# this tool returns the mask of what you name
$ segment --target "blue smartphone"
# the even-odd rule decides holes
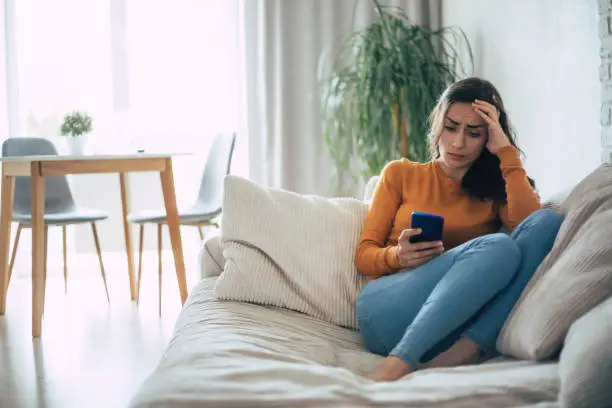
[[[442,216],[420,212],[413,212],[411,216],[411,228],[414,229],[420,228],[422,232],[420,234],[412,236],[408,239],[411,243],[438,241],[442,240],[443,235],[444,219]]]

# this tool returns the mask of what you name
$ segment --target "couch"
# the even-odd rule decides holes
[[[612,407],[612,166],[601,165],[569,192],[546,202],[566,217],[551,252],[540,266],[507,321],[497,343],[501,355],[481,364],[419,371],[392,383],[375,383],[362,377],[376,367],[382,357],[364,350],[352,315],[355,296],[363,282],[352,265],[352,255],[373,187],[370,183],[363,200],[330,199],[262,188],[233,176],[226,177],[223,222],[220,235],[205,241],[200,256],[202,279],[192,290],[177,321],[174,334],[158,366],[136,393],[130,406],[134,408],[167,407],[503,407],[516,406],[547,407]]]

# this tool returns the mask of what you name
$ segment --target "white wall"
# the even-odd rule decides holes
[[[544,198],[580,180],[601,162],[600,119],[599,49],[597,0],[443,0],[443,26],[456,25],[464,30],[471,42],[475,56],[474,74],[492,81],[501,93],[518,136],[519,144],[526,154],[525,166],[530,176],[535,178],[540,194]]]

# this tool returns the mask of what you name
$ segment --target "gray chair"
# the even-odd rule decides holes
[[[66,229],[68,225],[87,223],[91,224],[107,299],[109,301],[107,284],[96,226],[96,222],[106,219],[109,215],[100,211],[79,207],[75,202],[66,176],[56,176],[52,177],[45,177],[45,198],[44,209],[45,239],[45,276],[46,274],[47,252],[47,235],[49,226],[61,226],[63,235],[64,286],[67,293],[67,266]],[[16,177],[12,221],[18,223],[18,227],[9,266],[9,282],[11,277],[20,235],[22,229],[31,227],[30,198],[30,177]],[[2,145],[2,156],[8,157],[13,156],[25,156],[58,155],[57,151],[53,143],[46,139],[36,138],[8,138]]]
[[[206,162],[196,200],[191,206],[184,210],[179,209],[180,225],[197,226],[202,241],[204,237],[201,226],[209,226],[220,227],[215,220],[222,212],[223,189],[224,177],[229,174],[235,145],[236,133],[222,134],[216,136],[208,153]],[[158,258],[159,312],[161,316],[162,272],[162,227],[166,222],[166,214],[164,210],[146,211],[128,215],[128,221],[139,225],[139,261],[137,285],[138,290],[137,303],[139,298],[142,269],[143,239],[144,224],[157,224]]]

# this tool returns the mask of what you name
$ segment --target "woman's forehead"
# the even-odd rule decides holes
[[[446,114],[446,119],[448,119],[456,124],[470,125],[470,127],[476,127],[481,126],[487,124],[474,109],[471,103],[453,103],[449,108]]]

